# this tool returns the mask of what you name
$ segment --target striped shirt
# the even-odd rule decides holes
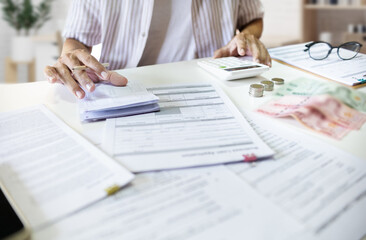
[[[154,4],[154,0],[73,0],[71,7],[63,34],[64,38],[72,38],[77,40],[88,46],[92,46],[102,43],[102,49],[100,61],[110,63],[110,69],[117,69],[134,67],[138,66],[144,51],[152,17]],[[192,0],[191,9],[194,42],[196,46],[196,56],[200,58],[212,56],[214,51],[226,45],[233,37],[235,33],[235,29],[241,29],[247,24],[253,20],[258,19],[263,17],[263,7],[260,0]],[[175,59],[178,61],[182,59]]]

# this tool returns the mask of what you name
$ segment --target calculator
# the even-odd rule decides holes
[[[249,57],[244,57],[240,58],[236,57],[225,57],[223,58],[211,59],[207,59],[198,61],[198,65],[210,73],[223,80],[233,80],[238,79],[247,78],[259,75],[268,70],[269,70],[269,66],[249,61]]]

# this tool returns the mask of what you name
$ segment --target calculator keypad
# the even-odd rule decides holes
[[[207,65],[211,67],[218,68],[222,69],[233,68],[248,66],[253,65],[253,63],[248,61],[241,60],[235,57],[228,57],[224,58],[221,58],[204,61],[200,62],[203,64]]]

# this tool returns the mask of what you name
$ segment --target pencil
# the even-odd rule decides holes
[[[76,66],[72,68],[73,72],[75,70],[85,70],[89,68],[86,66]],[[101,64],[105,67],[109,67],[109,63],[103,63]]]

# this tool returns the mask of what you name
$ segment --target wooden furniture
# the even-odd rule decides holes
[[[28,69],[28,82],[34,82],[35,80],[35,60],[33,59],[34,60],[24,62],[14,61],[9,57],[6,58],[5,67],[5,82],[8,83],[14,83],[18,82],[18,66],[22,65],[26,65]]]
[[[309,4],[307,0],[302,0],[302,42],[305,42],[319,40],[318,32],[319,16],[322,12],[329,11],[336,12],[335,18],[334,20],[342,20],[342,14],[351,12],[355,14],[366,14],[366,8],[365,1],[361,1],[361,5],[343,5],[339,4],[335,5],[326,4],[328,5],[314,4]],[[357,33],[356,35],[344,37],[342,40],[345,41],[350,41],[354,37],[353,41],[358,41],[362,38]],[[366,39],[359,43],[364,44],[363,50],[365,53],[366,49]],[[344,36],[347,32],[347,29],[344,29]],[[347,21],[349,19],[345,18],[343,21]],[[366,22],[362,23],[366,25]],[[329,20],[332,21],[332,19]],[[331,29],[328,30],[331,31]]]

